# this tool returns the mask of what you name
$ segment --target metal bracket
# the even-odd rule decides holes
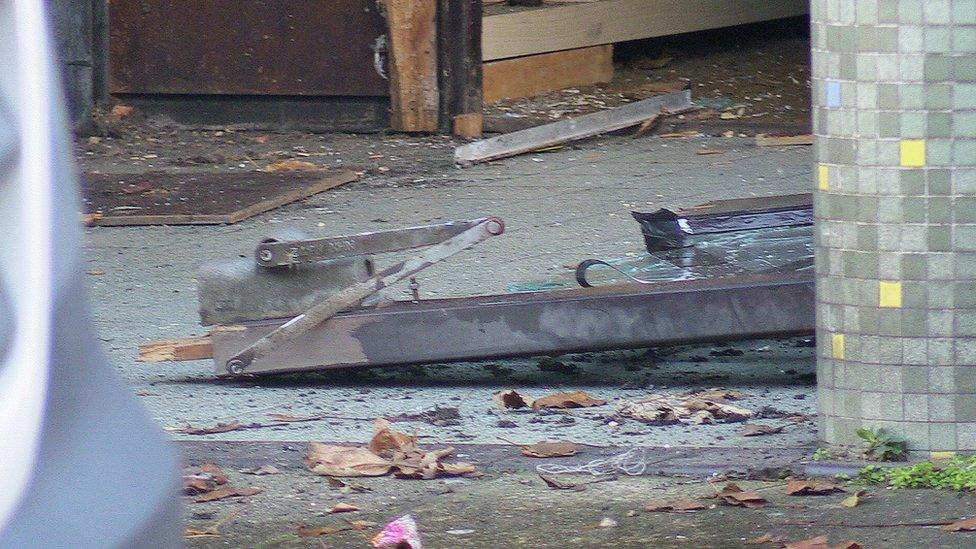
[[[313,241],[301,241],[281,243],[264,243],[257,249],[260,263],[262,247],[283,243],[282,249],[290,249],[305,243],[314,243],[304,252],[287,254],[295,262],[315,257],[333,258],[372,252],[414,248],[441,242],[426,251],[386,269],[363,282],[347,287],[313,306],[304,313],[295,317],[233,356],[225,364],[228,374],[243,375],[249,367],[283,345],[295,340],[338,313],[353,306],[372,294],[406,278],[459,252],[504,232],[504,223],[500,218],[489,217],[469,222],[410,228],[402,231],[389,231]],[[351,245],[334,246],[323,242],[341,242]],[[282,265],[292,264],[285,261]]]

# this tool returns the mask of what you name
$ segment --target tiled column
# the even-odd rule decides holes
[[[855,430],[861,427],[885,427],[907,437],[912,452],[976,450],[976,0],[812,0],[812,51],[816,164],[814,172],[817,248],[818,383],[821,439],[832,445],[858,446]]]

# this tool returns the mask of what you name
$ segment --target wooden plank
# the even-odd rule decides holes
[[[780,0],[773,2],[754,0],[698,0],[691,2],[684,0],[605,0],[598,2],[573,4],[547,8],[494,15],[484,18],[482,34],[483,60],[487,61],[638,39],[711,29],[807,14],[810,6],[808,0]]]
[[[756,136],[756,145],[760,147],[793,146],[802,146],[813,145],[813,137],[811,134],[789,135],[772,135],[760,134]]]
[[[613,78],[612,46],[610,44],[521,57],[489,62],[484,64],[484,102],[491,103],[504,99],[515,99],[533,96],[569,87],[608,82]]]
[[[481,112],[475,113],[461,114],[454,117],[452,131],[453,135],[462,139],[478,139],[482,136],[483,124],[483,116]]]
[[[137,361],[142,362],[165,362],[198,360],[209,359],[213,357],[212,339],[208,336],[169,340],[156,341],[140,345]]]
[[[441,132],[451,132],[456,125],[456,117],[464,117],[462,127],[468,134],[480,137],[483,125],[473,116],[481,114],[483,108],[482,89],[482,57],[481,42],[482,8],[481,0],[438,0],[438,64]]]
[[[196,211],[165,213],[124,215],[111,213],[111,208],[105,208],[109,213],[100,217],[96,211],[83,219],[101,227],[141,225],[214,225],[234,223],[351,182],[360,177],[350,170],[343,170],[336,174],[310,177],[310,172],[296,172],[288,174],[246,173],[232,174],[186,175],[136,174],[88,176],[86,186],[88,194],[96,193],[101,200],[116,199],[105,191],[105,184],[114,181],[116,176],[137,181],[149,178],[162,194],[135,194],[120,199],[137,203],[141,200],[151,201],[175,202],[182,207],[196,207]],[[260,199],[250,204],[230,203],[217,203],[212,195],[192,195],[188,189],[195,188],[202,189],[206,183],[220,191],[223,187],[230,193],[236,192],[244,196],[253,196]],[[189,199],[185,201],[168,200],[167,185],[181,191],[179,184],[185,180],[195,184],[185,184],[182,191],[173,194]],[[291,184],[294,188],[283,191],[274,186],[276,179]],[[253,183],[247,187],[233,186],[235,177],[243,183]],[[92,186],[97,181],[102,184]]]
[[[394,130],[409,132],[437,132],[439,125],[439,103],[437,65],[437,0],[385,0],[385,6],[388,30],[390,38],[389,71],[391,103],[391,126]]]
[[[455,163],[463,167],[500,158],[511,156],[545,147],[592,136],[633,126],[658,115],[663,111],[681,110],[690,106],[690,91],[685,91],[660,96],[632,103],[616,108],[588,114],[464,145],[455,150]]]

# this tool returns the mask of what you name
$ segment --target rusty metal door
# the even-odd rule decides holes
[[[317,96],[388,96],[388,83],[379,75],[374,62],[374,49],[379,38],[385,34],[385,22],[377,9],[375,0],[109,0],[109,61],[110,89],[112,93],[157,94],[280,95]]]

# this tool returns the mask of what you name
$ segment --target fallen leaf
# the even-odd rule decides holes
[[[262,135],[256,136],[252,140],[260,144],[264,144],[268,143],[271,138],[271,136],[266,134]]]
[[[261,493],[263,490],[259,488],[236,488],[228,486],[204,494],[194,499],[194,502],[199,503],[214,501],[224,499],[231,497],[243,497],[255,495]]]
[[[323,527],[314,527],[298,526],[298,535],[301,537],[318,537],[326,535],[330,535],[352,529],[348,527],[322,526]]]
[[[565,457],[576,455],[579,446],[571,442],[539,442],[534,444],[520,446],[522,454],[529,457],[540,458]]]
[[[166,429],[174,432],[193,435],[199,435],[216,434],[245,429],[249,426],[237,422],[227,423],[228,424],[219,423],[212,427],[205,427],[199,428],[188,425],[186,427],[178,428],[172,428]]]
[[[612,528],[618,526],[617,521],[609,517],[605,517],[599,522],[598,527],[603,528]]]
[[[709,149],[700,149],[696,150],[696,155],[713,155],[724,154],[726,151],[718,149]]]
[[[770,533],[767,533],[763,535],[746,541],[747,544],[772,544],[781,545],[786,538],[783,536],[775,536]]]
[[[364,476],[380,476],[389,472],[393,465],[390,461],[378,456],[366,448],[338,446],[312,442],[305,457],[306,465],[310,471],[318,475],[329,476],[359,477]]]
[[[965,519],[951,523],[942,527],[943,530],[951,532],[968,531],[976,531],[976,516],[971,518]]]
[[[276,421],[288,423],[293,422],[300,422],[317,421],[324,418],[321,416],[294,416],[277,413],[271,413],[267,415]]]
[[[537,410],[545,408],[574,408],[589,407],[605,405],[607,401],[592,398],[584,392],[580,391],[574,392],[566,392],[558,393],[537,399],[531,404],[532,410]]]
[[[183,493],[186,495],[194,495],[212,491],[215,487],[215,483],[211,480],[195,476],[183,476]]]
[[[688,512],[705,509],[708,507],[700,502],[692,500],[679,500],[675,501],[655,500],[645,506],[645,511],[654,512]]]
[[[493,395],[492,400],[499,408],[506,409],[517,409],[531,407],[533,402],[531,398],[524,397],[514,390],[505,390],[497,392]]]
[[[575,484],[576,483],[565,482],[555,478],[541,473],[537,473],[540,478],[551,488],[559,490],[566,490],[583,491],[586,486]]]
[[[371,489],[362,485],[349,483],[338,478],[332,477],[327,479],[331,488],[338,489],[343,492],[355,492],[359,493],[371,491]]]
[[[761,508],[768,504],[768,501],[755,492],[744,491],[734,483],[728,483],[716,496],[728,504],[734,506],[743,506],[752,509]]]
[[[209,537],[220,537],[219,527],[236,517],[239,513],[238,511],[234,511],[202,530],[190,528],[186,528],[184,531],[184,537],[190,539],[190,538]]]
[[[354,505],[345,503],[337,503],[328,510],[328,513],[334,514],[359,511],[358,507]]]
[[[439,464],[439,470],[448,475],[463,475],[473,473],[476,471],[476,467],[472,464],[463,462],[443,462]]]
[[[785,426],[775,426],[756,424],[744,424],[738,433],[745,437],[762,436],[774,434],[782,432]]]
[[[272,475],[281,473],[281,471],[276,467],[272,465],[266,465],[256,468],[242,469],[238,471],[243,474],[249,474],[259,476]]]
[[[310,162],[292,159],[272,163],[264,167],[261,171],[268,172],[282,172],[305,171],[319,171],[325,169],[325,168]]]
[[[684,420],[696,424],[706,424],[722,421],[730,422],[743,421],[755,415],[753,411],[726,403],[721,399],[700,398],[696,394],[681,396],[657,394],[651,394],[636,401],[624,400],[618,406],[618,414],[653,425],[664,425],[678,423]]]
[[[842,492],[843,490],[840,486],[833,482],[828,480],[821,480],[812,479],[808,480],[789,480],[786,489],[786,495],[796,496],[815,495],[824,495],[836,492]]]
[[[394,451],[406,452],[413,451],[417,451],[416,441],[417,437],[396,431],[392,429],[389,422],[383,418],[379,418],[374,421],[374,435],[370,441],[368,446],[369,450],[378,455],[382,455]]]
[[[828,543],[828,537],[824,535],[823,536],[819,536],[805,540],[788,543],[785,544],[784,549],[830,549]]]
[[[377,526],[378,523],[372,521],[362,520],[355,520],[351,521],[346,519],[346,522],[356,530],[363,530]]]
[[[857,506],[861,503],[861,499],[865,497],[867,493],[865,490],[860,490],[849,496],[840,502],[840,506],[847,508],[853,508]]]

